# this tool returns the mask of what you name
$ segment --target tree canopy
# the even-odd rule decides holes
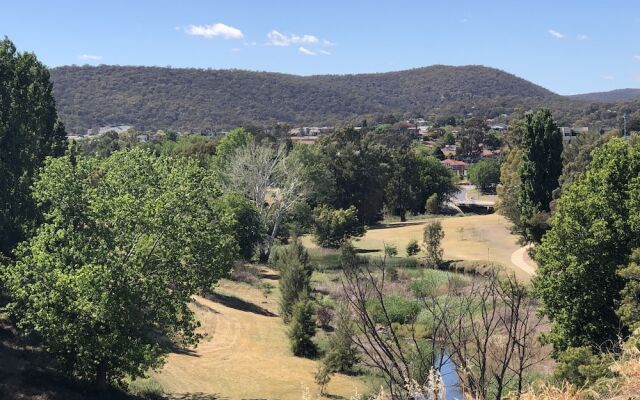
[[[6,38],[0,41],[0,189],[0,253],[8,254],[18,242],[24,238],[26,232],[34,229],[37,215],[30,193],[33,177],[46,156],[63,154],[66,144],[64,127],[58,119],[48,69],[31,53],[18,53],[13,43]]]
[[[623,326],[616,311],[624,281],[618,272],[621,267],[627,264],[633,249],[640,246],[640,146],[621,139],[613,139],[593,152],[593,159],[588,168],[562,195],[558,202],[551,228],[536,249],[535,258],[540,265],[533,285],[543,304],[543,310],[553,323],[553,327],[548,337],[557,351],[569,347],[588,346],[597,347],[608,341],[615,341]]]
[[[85,158],[72,153],[56,159],[49,159],[34,185],[34,197],[44,213],[44,221],[32,239],[19,246],[16,265],[6,271],[5,282],[12,299],[9,307],[21,328],[41,339],[45,348],[59,359],[66,369],[81,378],[93,380],[102,388],[107,382],[118,383],[126,376],[139,377],[151,367],[158,366],[165,350],[158,339],[164,337],[184,345],[194,344],[199,339],[195,331],[197,323],[188,305],[193,294],[210,288],[213,283],[227,274],[237,253],[237,244],[230,230],[232,217],[219,212],[214,203],[221,193],[209,174],[193,160],[157,157],[141,149],[117,152],[107,159]]]

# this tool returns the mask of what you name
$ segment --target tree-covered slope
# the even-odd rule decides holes
[[[628,101],[640,98],[640,89],[630,88],[625,89],[620,89],[604,92],[597,92],[572,95],[567,97],[577,100],[600,103],[615,103]]]
[[[227,127],[244,124],[262,124],[275,121],[294,124],[336,124],[389,113],[433,115],[489,116],[547,105],[555,105],[562,110],[570,108],[571,101],[523,79],[496,69],[479,66],[434,66],[397,72],[371,74],[299,76],[275,73],[234,70],[180,69],[153,67],[101,66],[67,66],[52,69],[51,74],[59,111],[70,132],[82,132],[88,128],[113,124],[132,125],[139,129],[167,128],[199,131],[205,129]]]

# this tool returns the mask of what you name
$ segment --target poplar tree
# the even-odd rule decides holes
[[[35,173],[48,155],[62,155],[66,142],[63,124],[58,119],[48,70],[36,57],[33,53],[18,53],[14,44],[8,39],[0,40],[0,189],[0,254],[8,255],[17,243],[23,239],[27,233],[33,230],[37,222],[35,205],[31,197],[31,187]]]

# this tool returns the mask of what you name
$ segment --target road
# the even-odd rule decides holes
[[[460,190],[453,195],[450,201],[457,206],[461,204],[465,205],[486,206],[494,206],[496,202],[490,201],[485,201],[470,199],[468,195],[468,192],[475,189],[475,185],[459,185]]]

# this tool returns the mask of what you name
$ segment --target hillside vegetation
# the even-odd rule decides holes
[[[552,107],[560,121],[571,121],[598,110],[585,108],[584,103],[571,101],[539,86],[501,70],[480,66],[433,66],[397,72],[371,74],[299,76],[275,73],[232,70],[180,69],[151,67],[103,66],[68,66],[51,69],[51,73],[58,109],[68,131],[79,133],[89,128],[114,124],[128,124],[140,129],[167,129],[198,131],[250,124],[279,123],[333,125],[351,122],[360,123],[362,118],[379,118],[388,113],[437,117],[453,115],[466,118],[471,115],[487,117],[545,106]]]
[[[630,88],[618,89],[605,92],[597,92],[573,95],[569,96],[570,98],[583,101],[603,103],[613,103],[629,101],[640,97],[640,89]]]

